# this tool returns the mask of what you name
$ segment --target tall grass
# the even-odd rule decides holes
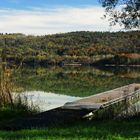
[[[13,84],[11,78],[11,71],[10,69],[6,69],[6,64],[1,63],[3,64],[1,64],[0,75],[0,107],[6,107],[4,106],[10,105],[12,108],[14,105],[14,100],[13,102],[12,92]]]
[[[7,115],[15,117],[12,112],[14,112],[16,113],[16,117],[20,117],[31,114],[35,113],[39,110],[38,109],[37,107],[33,105],[33,103],[29,105],[28,98],[28,97],[22,95],[21,97],[20,93],[16,94],[13,93],[14,89],[15,89],[13,73],[13,72],[17,70],[14,68],[10,68],[7,64],[5,60],[4,62],[2,58],[1,57],[0,70],[0,115],[1,113],[0,118],[2,120],[8,117]]]

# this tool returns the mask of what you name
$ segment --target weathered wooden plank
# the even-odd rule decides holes
[[[139,100],[140,96],[140,84],[132,84],[125,86],[112,90],[95,95],[83,98],[77,101],[69,103],[67,103],[61,108],[70,109],[74,109],[79,110],[83,109],[92,110],[96,110],[107,107],[114,104],[127,100],[130,102],[135,102],[132,100]]]

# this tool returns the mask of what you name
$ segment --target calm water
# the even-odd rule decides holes
[[[58,94],[62,94],[72,96],[82,97],[91,95],[105,91],[128,84],[133,83],[140,83],[140,68],[115,68],[108,67],[100,69],[95,68],[91,67],[61,67],[41,68],[26,68],[28,67],[18,70],[15,74],[14,79],[16,87],[17,90],[26,91],[39,91],[50,92]]]
[[[71,102],[81,99],[80,97],[75,97],[66,95],[62,95],[48,92],[34,91],[26,91],[28,92],[23,92],[19,95],[22,97],[23,101],[25,96],[29,98],[27,98],[28,104],[30,106],[32,106],[32,104],[36,107],[38,107],[40,112],[49,110],[63,106],[65,103],[70,102]]]
[[[129,68],[123,67],[119,68],[113,67],[107,67],[98,69],[93,67],[62,67],[40,68],[42,67],[34,68],[25,67],[15,72],[14,78],[15,84],[15,88],[16,90],[27,94],[30,100],[31,96],[35,105],[39,105],[42,111],[47,110],[61,106],[68,102],[74,101],[80,99],[79,97],[83,97],[95,94],[112,89],[125,85],[133,83],[140,83],[140,68]]]

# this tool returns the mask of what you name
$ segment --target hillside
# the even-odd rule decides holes
[[[140,40],[139,42],[140,35],[140,31],[122,32],[111,33],[109,32],[86,32],[82,31],[80,32],[74,32],[62,34],[49,35],[39,36],[28,36],[21,34],[0,34],[0,50],[3,59],[13,63],[20,64],[20,63],[28,65],[40,65],[44,66],[51,65],[59,65],[75,63],[79,63],[85,65],[92,65],[103,60],[109,60],[107,63],[113,63],[117,60],[122,58],[120,57],[116,59],[116,57],[121,56],[124,54],[131,56],[134,54],[139,57],[140,51]],[[106,63],[106,62],[107,61],[103,61],[102,65]],[[130,61],[134,58],[131,57]],[[140,62],[138,57],[138,62]]]

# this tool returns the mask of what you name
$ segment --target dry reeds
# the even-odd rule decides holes
[[[28,99],[27,97],[22,95],[21,97],[20,93],[16,94],[16,97],[14,93],[13,94],[14,88],[13,73],[15,69],[13,69],[13,70],[9,68],[9,69],[7,68],[5,63],[1,63],[0,68],[0,109],[3,108],[8,107],[9,109],[9,107],[13,109],[16,109],[32,113],[35,113],[39,111],[39,108],[38,107],[33,105],[32,101],[30,101],[31,105],[29,105]]]
[[[6,106],[7,105],[11,105],[11,108],[14,104],[12,96],[12,90],[13,86],[11,78],[11,71],[10,69],[6,69],[6,68],[5,64],[1,64],[0,75],[0,107]]]

